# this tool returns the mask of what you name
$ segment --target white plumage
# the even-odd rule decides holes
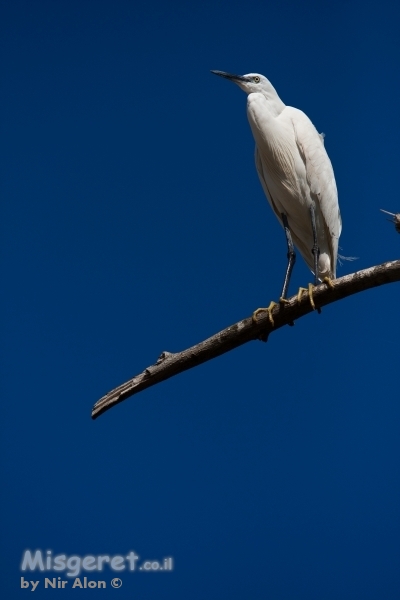
[[[280,223],[284,225],[282,214],[286,215],[288,224],[295,244],[311,271],[315,272],[313,248],[315,243],[312,226],[311,210],[314,206],[318,249],[318,278],[322,280],[326,277],[335,279],[339,237],[341,232],[341,222],[336,185],[332,165],[324,146],[323,136],[319,134],[310,120],[302,111],[285,105],[268,79],[259,74],[253,73],[242,76],[231,75],[220,71],[212,72],[233,81],[248,94],[247,105],[247,115],[256,145],[255,152],[256,167],[263,189],[272,208]]]

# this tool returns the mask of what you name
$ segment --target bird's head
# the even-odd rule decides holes
[[[285,106],[279,97],[275,89],[266,77],[257,73],[251,73],[244,75],[236,75],[217,70],[210,71],[214,74],[229,80],[237,84],[246,94],[257,93],[263,94],[268,101],[273,105],[275,105],[278,115]]]

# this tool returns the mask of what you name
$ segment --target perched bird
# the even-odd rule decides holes
[[[335,276],[338,251],[338,242],[342,227],[335,179],[331,162],[324,147],[323,135],[318,133],[311,121],[301,110],[285,105],[268,79],[260,74],[252,73],[241,76],[213,70],[212,73],[236,83],[247,95],[247,114],[255,142],[255,162],[259,178],[265,194],[275,214],[285,231],[288,249],[288,263],[279,303],[285,303],[292,271],[296,258],[294,244],[315,276],[315,285],[324,280],[332,288]],[[311,303],[315,309],[311,283],[308,288]],[[276,303],[271,303],[267,310],[272,321],[271,311]]]

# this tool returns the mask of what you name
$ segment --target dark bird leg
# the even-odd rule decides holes
[[[281,212],[281,216],[284,228],[288,249],[287,257],[288,259],[288,263],[280,299],[280,304],[284,304],[287,303],[286,296],[287,298],[288,289],[292,272],[296,259],[296,255],[288,222],[287,214]],[[288,325],[293,326],[295,322],[292,322]]]
[[[291,275],[296,258],[294,247],[286,214],[281,213],[281,216],[287,241],[288,251],[287,255],[288,263],[281,296],[279,302],[282,306],[283,305],[289,302],[286,298]],[[274,326],[274,322],[272,314],[273,309],[278,305],[274,302],[271,302],[267,308],[260,308],[254,311],[252,318],[253,322],[257,322],[257,317],[260,312],[268,312],[269,319],[272,326]],[[293,326],[295,322],[292,322],[288,325]]]
[[[318,271],[318,263],[320,252],[317,239],[316,223],[315,212],[315,208],[314,204],[311,204],[310,209],[312,227],[313,235],[313,247],[311,251],[314,257],[314,264],[315,282],[315,286],[317,286],[319,282]],[[313,305],[312,292],[310,292],[310,300]],[[321,309],[318,307],[318,313],[321,314]]]
[[[287,252],[288,263],[283,286],[280,299],[285,300],[287,296],[288,289],[292,272],[296,260],[296,256],[290,230],[287,217],[285,213],[282,213],[281,215],[288,247],[288,254]]]

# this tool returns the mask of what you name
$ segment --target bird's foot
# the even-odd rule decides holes
[[[312,307],[313,310],[316,310],[316,309],[313,297],[313,293],[314,285],[310,283],[308,285],[308,289],[306,288],[300,287],[298,291],[297,298],[298,301],[300,301],[304,293],[304,292],[308,292],[310,303]],[[319,312],[321,310],[319,309],[318,309]]]
[[[268,312],[268,317],[270,322],[273,327],[274,325],[274,321],[272,316],[272,312],[275,306],[278,304],[272,301],[271,301],[269,306],[266,308],[259,308],[254,311],[252,317],[253,322],[257,324],[257,315],[262,312]]]
[[[279,303],[282,306],[286,306],[284,305],[290,304],[290,301],[285,298],[281,297],[280,296]],[[289,321],[289,326],[294,326],[294,322],[292,320],[290,323]]]
[[[307,288],[299,287],[299,289],[297,295],[297,301],[300,302],[302,298],[303,294],[308,292],[308,290]]]
[[[323,279],[323,283],[327,283],[325,284],[332,289],[334,288],[334,283],[332,279],[328,277],[326,277]]]

